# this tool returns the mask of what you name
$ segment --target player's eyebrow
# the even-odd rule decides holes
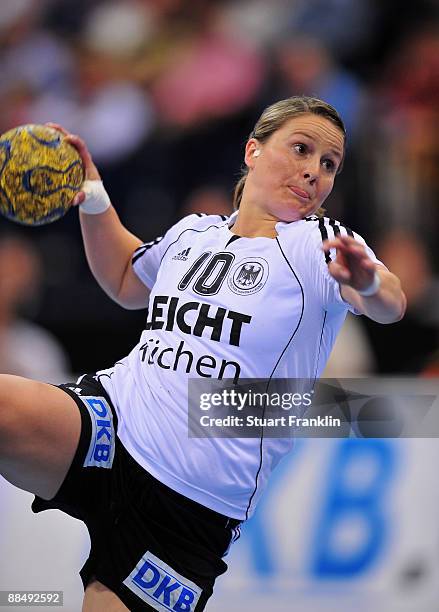
[[[291,134],[291,136],[296,135],[301,135],[312,140],[315,140],[315,137],[305,132],[301,131],[296,131]],[[341,160],[343,158],[343,154],[337,149],[330,148],[329,151],[336,157]]]

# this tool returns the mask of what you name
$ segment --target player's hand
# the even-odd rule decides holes
[[[335,261],[329,263],[328,268],[330,273],[340,284],[344,284],[350,286],[356,290],[363,290],[369,287],[373,283],[376,267],[374,263],[367,254],[363,245],[350,236],[338,236],[336,239],[323,241],[322,248],[325,251],[334,248],[336,249],[336,257]]]
[[[100,175],[93,161],[90,153],[85,142],[78,136],[70,133],[60,125],[55,123],[46,123],[46,125],[62,133],[66,141],[76,148],[82,160],[85,174],[85,180],[101,180]],[[86,195],[84,191],[79,191],[75,196],[72,202],[72,205],[76,206],[82,203],[85,199]]]

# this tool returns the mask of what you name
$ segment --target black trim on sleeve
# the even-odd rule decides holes
[[[209,225],[209,226],[202,230],[198,230],[193,228],[187,228],[183,230],[182,231],[174,241],[169,244],[162,256],[160,263],[162,262],[167,252],[171,246],[175,244],[186,231],[193,231],[199,233],[203,233],[213,227],[218,229],[222,227],[223,226],[219,226],[212,224],[214,225]],[[205,216],[207,215],[202,215]]]
[[[221,215],[219,214],[217,215],[216,216],[220,217],[222,221],[226,221],[228,218],[229,217],[225,215]],[[192,213],[200,217],[204,217],[209,216],[207,213]],[[215,215],[211,215],[211,216],[215,216]]]
[[[345,229],[347,235],[355,238],[353,230],[347,226],[334,219],[325,217],[308,217],[304,219],[307,221],[318,221],[318,225],[321,235],[322,241],[329,239],[328,232],[328,228],[331,227],[335,238],[341,235],[341,228]],[[324,251],[325,261],[328,265],[332,260],[329,250]]]
[[[324,219],[323,217],[319,219],[318,224],[322,239],[322,242],[328,239],[328,235],[326,226],[325,225]],[[329,250],[325,250],[324,253],[325,256],[325,260],[327,264],[331,262],[332,261]]]
[[[338,222],[340,228],[344,228],[348,236],[354,237],[354,233],[352,229],[344,224]],[[331,221],[335,223],[335,221],[331,219],[330,222],[331,226],[332,225]],[[336,225],[334,228],[334,233],[335,231],[335,227],[337,227]],[[340,233],[339,231],[338,233]]]
[[[340,235],[340,228],[336,221],[333,219],[329,219],[329,223],[332,228],[333,228],[334,236],[336,237]]]
[[[141,257],[145,254],[145,252],[160,242],[163,238],[163,236],[161,236],[150,242],[144,244],[137,248],[134,252],[132,258],[132,264],[133,264]]]
[[[145,254],[145,252],[160,242],[165,236],[161,236],[150,242],[144,244],[137,248],[134,252],[132,258],[132,265],[140,258]],[[171,246],[177,242],[185,231],[193,231],[201,233],[213,227],[218,228],[222,226],[211,225],[206,228],[202,230],[198,230],[193,228],[187,228],[181,231],[177,238],[172,242],[168,246],[165,251],[160,261],[161,264],[165,255]],[[208,216],[204,213],[193,213],[199,217],[205,217]],[[227,217],[224,218],[227,219]]]

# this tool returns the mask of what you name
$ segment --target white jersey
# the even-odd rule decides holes
[[[278,222],[276,239],[236,237],[230,230],[236,214],[229,218],[193,214],[181,220],[161,238],[141,246],[133,256],[133,270],[151,291],[146,327],[137,346],[112,368],[99,372],[99,378],[114,403],[119,419],[118,435],[122,443],[137,462],[162,483],[205,506],[230,517],[244,520],[251,515],[270,474],[283,455],[292,448],[292,440],[283,438],[188,438],[188,377],[201,377],[219,379],[269,378],[312,379],[321,374],[348,309],[355,310],[341,298],[339,285],[328,272],[327,263],[336,252],[324,254],[321,248],[324,237],[349,233],[364,244],[364,240],[336,221],[314,217],[290,223]],[[372,251],[367,247],[370,258],[379,263]]]

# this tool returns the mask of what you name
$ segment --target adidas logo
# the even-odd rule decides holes
[[[171,259],[175,260],[178,260],[187,261],[189,253],[191,249],[191,247],[188,248],[180,252]]]

